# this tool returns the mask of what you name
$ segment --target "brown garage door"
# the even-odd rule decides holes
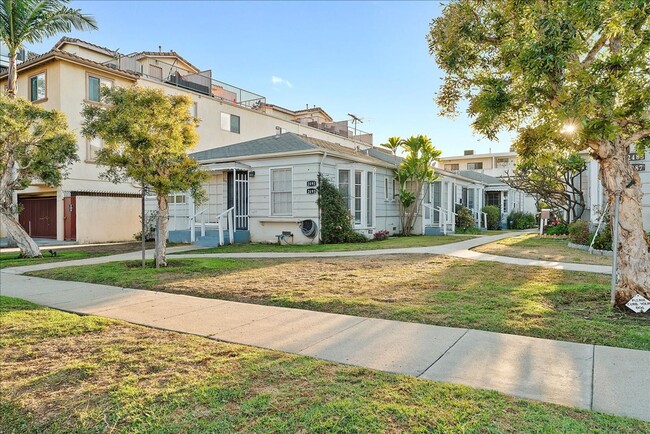
[[[18,202],[23,209],[19,217],[19,222],[31,237],[56,238],[57,233],[56,218],[56,197],[31,197],[29,198],[19,198]]]

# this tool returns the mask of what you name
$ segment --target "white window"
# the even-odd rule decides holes
[[[338,185],[339,191],[345,203],[348,210],[352,209],[351,208],[350,195],[350,170],[339,170],[338,177]]]
[[[395,200],[395,196],[399,196],[399,192],[397,186],[397,181],[398,180],[394,179],[392,181],[392,195],[391,199],[394,200]]]
[[[389,184],[389,179],[387,176],[384,180],[384,198],[385,200],[389,200],[390,199]]]
[[[355,224],[360,225],[362,222],[362,171],[355,171],[354,197],[354,220]]]
[[[467,169],[470,170],[478,170],[483,169],[483,163],[481,162],[476,162],[472,163],[467,163]]]
[[[47,73],[43,72],[29,78],[29,82],[30,92],[30,100],[31,102],[42,100],[46,98],[46,74]]]
[[[366,226],[373,226],[373,189],[374,185],[373,184],[373,172],[367,172],[366,193]]]
[[[509,159],[507,158],[495,158],[496,166],[501,168],[510,166],[509,165]]]
[[[451,171],[455,170],[459,170],[459,164],[444,164],[444,170],[451,170]]]
[[[92,162],[96,160],[96,156],[97,152],[103,148],[104,144],[103,139],[99,137],[95,137],[95,138],[87,140],[87,160]]]
[[[197,118],[198,116],[198,104],[199,103],[195,102],[191,104],[190,109],[190,114],[193,118]]]
[[[101,87],[104,86],[112,88],[113,82],[110,80],[96,76],[88,75],[87,100],[97,102],[101,101]]]
[[[168,203],[171,204],[182,204],[186,203],[186,196],[183,194],[170,194],[172,195],[168,195]]]
[[[240,118],[239,116],[226,113],[221,113],[221,129],[227,131],[239,134],[240,132]]]
[[[277,169],[271,169],[271,215],[278,216],[288,216],[292,215],[292,168],[279,168]]]

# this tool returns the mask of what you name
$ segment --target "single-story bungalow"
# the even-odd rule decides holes
[[[218,245],[231,242],[283,242],[297,244],[319,243],[320,222],[317,186],[319,172],[337,185],[347,203],[355,229],[368,237],[381,230],[396,234],[400,232],[399,186],[393,172],[402,160],[382,148],[354,149],[320,139],[292,133],[285,133],[194,153],[192,157],[199,161],[210,176],[204,187],[207,193],[207,201],[197,205],[187,193],[171,194],[170,201],[169,239],[178,242],[194,242],[200,245]],[[485,217],[480,211],[484,204],[486,184],[466,176],[437,169],[438,179],[425,186],[424,199],[413,233],[433,235],[453,232],[455,225],[454,210],[459,203],[473,210],[478,227],[485,227]],[[152,197],[147,203],[150,210],[155,209],[155,201]]]

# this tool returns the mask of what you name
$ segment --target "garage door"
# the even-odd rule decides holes
[[[18,202],[23,208],[19,216],[19,222],[31,237],[52,238],[56,238],[57,233],[56,218],[56,197],[36,197],[32,198],[19,198]]]

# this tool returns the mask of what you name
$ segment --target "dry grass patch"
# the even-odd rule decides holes
[[[546,238],[541,238],[536,234],[526,234],[504,239],[488,244],[477,247],[473,249],[478,252],[511,257],[527,259],[574,263],[578,263],[598,265],[611,265],[612,261],[610,257],[589,254],[588,252],[568,247],[568,241],[564,239]]]
[[[569,341],[650,350],[650,325],[646,318],[627,316],[609,307],[609,277],[599,274],[570,272],[538,267],[524,267],[491,262],[481,262],[429,255],[398,255],[377,257],[323,258],[285,260],[263,259],[184,259],[174,266],[160,270],[132,268],[128,262],[56,269],[33,273],[41,277],[75,280],[163,291],[205,297],[353,315],[476,329]]]

